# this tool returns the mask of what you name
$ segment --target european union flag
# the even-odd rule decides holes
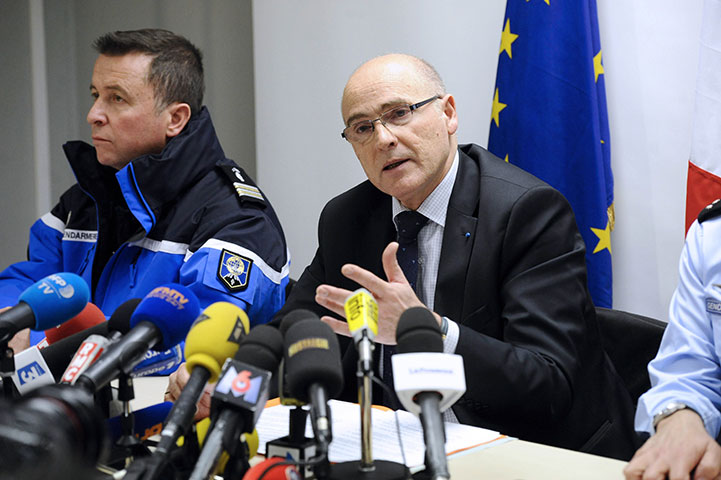
[[[604,81],[604,74],[595,0],[508,0],[503,26],[489,137],[489,150],[499,157],[528,171],[558,189],[569,201],[575,213],[578,226],[585,242],[589,289],[595,305],[610,308],[612,303],[611,232],[613,228],[613,181],[610,163],[610,143]]]

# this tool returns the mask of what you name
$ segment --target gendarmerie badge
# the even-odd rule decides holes
[[[221,283],[231,292],[241,291],[247,287],[252,264],[252,260],[224,249],[223,248],[220,259],[217,276]]]

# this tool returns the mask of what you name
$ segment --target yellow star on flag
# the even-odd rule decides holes
[[[499,93],[498,88],[496,88],[493,101],[492,108],[492,119],[496,124],[497,127],[499,127],[499,114],[507,105],[499,102]]]
[[[501,45],[500,44],[499,56],[504,50],[508,54],[509,58],[512,58],[511,46],[513,42],[517,39],[519,35],[512,33],[510,29],[510,19],[507,19],[504,28],[502,32]]]
[[[595,82],[597,82],[599,75],[605,73],[604,70],[602,63],[602,50],[599,50],[598,54],[593,57],[593,61],[595,78]]]
[[[591,227],[592,232],[597,236],[599,240],[597,244],[592,253],[594,254],[607,248],[610,254],[611,252],[611,235],[610,226],[608,221],[605,229],[599,229]]]

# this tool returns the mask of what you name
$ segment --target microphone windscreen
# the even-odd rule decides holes
[[[317,314],[309,310],[305,309],[297,309],[288,313],[282,320],[279,328],[282,335],[285,336],[286,333],[291,326],[300,321],[307,320],[320,320]]]
[[[141,322],[149,322],[156,326],[161,334],[161,339],[153,348],[159,351],[168,350],[182,341],[186,336],[191,326],[200,312],[199,302],[195,294],[186,287],[178,284],[169,283],[154,289],[141,300],[131,317],[130,322],[131,329]]]
[[[90,295],[87,283],[78,275],[66,272],[61,272],[46,277],[27,288],[19,297],[19,301],[27,304],[33,312],[35,319],[33,330],[45,330],[56,326],[81,312],[88,302]]]
[[[336,335],[329,326],[319,320],[307,320],[293,324],[285,334],[284,348],[285,372],[289,393],[294,397],[305,402],[309,402],[309,387],[316,382],[324,386],[330,399],[336,396],[341,392],[343,384],[343,376],[339,345]]]
[[[284,480],[301,478],[296,466],[292,464],[281,464],[287,460],[281,457],[271,457],[251,467],[242,478],[242,480],[258,480],[262,478],[264,480]]]
[[[281,333],[275,328],[268,325],[258,325],[252,329],[242,341],[233,359],[273,373],[277,368],[283,355],[283,341]]]
[[[130,320],[132,315],[142,299],[138,298],[131,298],[119,305],[108,320],[108,330],[111,332],[118,332],[125,335],[130,329]]]
[[[402,313],[399,319],[396,331],[397,353],[432,352],[443,353],[443,342],[439,326],[432,312],[426,308],[422,307],[411,307]]]
[[[86,330],[76,333],[56,342],[44,348],[40,351],[54,378],[61,378],[65,370],[82,343],[87,338],[91,335],[95,334],[107,336],[108,332],[108,322],[102,322]]]
[[[45,333],[49,346],[69,336],[87,329],[105,321],[105,315],[97,306],[92,303],[87,303],[84,309],[78,314],[69,320],[56,327],[45,330]]]
[[[245,312],[237,306],[228,302],[217,302],[208,306],[198,317],[193,324],[185,340],[185,348],[186,368],[191,373],[196,366],[202,366],[210,372],[209,382],[213,383],[217,381],[218,376],[226,359],[233,356],[237,351],[242,338],[249,332],[249,321]]]

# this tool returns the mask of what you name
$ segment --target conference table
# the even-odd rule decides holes
[[[510,438],[502,442],[494,442],[490,445],[472,448],[449,456],[448,461],[451,478],[455,480],[577,480],[581,478],[585,480],[622,480],[625,462],[617,460],[534,443]],[[136,399],[130,403],[134,410],[162,402],[168,379],[164,377],[144,377],[135,379],[135,389]]]

